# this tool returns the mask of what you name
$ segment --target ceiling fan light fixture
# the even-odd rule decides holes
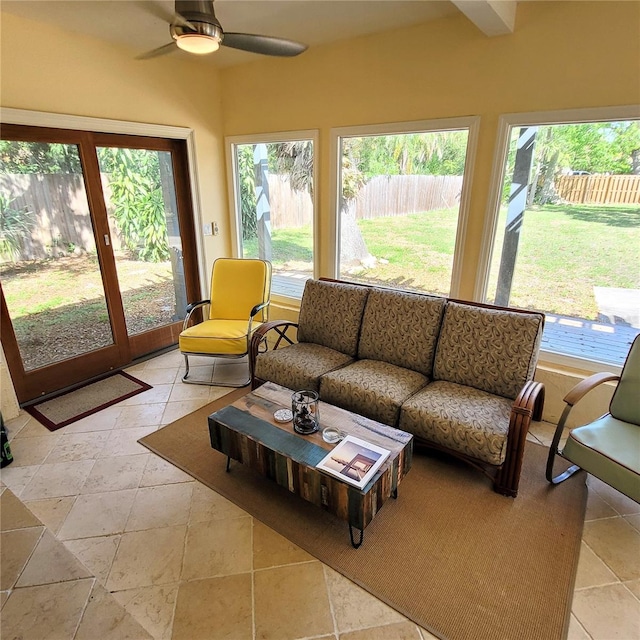
[[[211,53],[219,49],[220,45],[220,38],[216,36],[212,36],[195,33],[185,33],[176,37],[176,43],[179,48],[187,52],[202,55]]]

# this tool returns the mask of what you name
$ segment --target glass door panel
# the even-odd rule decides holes
[[[98,147],[97,151],[119,286],[122,299],[128,336],[133,336],[171,324],[184,318],[187,301],[182,245],[178,219],[178,210],[171,152],[167,151],[113,147]]]
[[[29,372],[115,344],[108,310],[78,147],[74,144],[14,141],[4,140],[0,149],[0,273],[4,295],[24,370]]]

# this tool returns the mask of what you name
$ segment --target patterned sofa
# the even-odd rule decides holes
[[[542,313],[509,309],[332,280],[323,279],[306,281],[298,322],[272,321],[264,324],[253,334],[250,359],[253,389],[268,380],[292,389],[311,389],[319,391],[322,400],[414,434],[415,444],[446,451],[481,470],[492,479],[496,492],[516,497],[525,442],[531,419],[541,420],[544,397],[544,385],[533,381],[544,321]]]

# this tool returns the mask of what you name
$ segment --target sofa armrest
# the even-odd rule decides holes
[[[298,324],[294,322],[285,320],[276,320],[266,322],[260,325],[254,332],[251,339],[249,354],[249,362],[252,385],[252,390],[261,384],[255,377],[255,365],[258,354],[270,350],[269,339],[273,341],[272,350],[280,348],[284,341],[284,347],[295,343],[289,334],[288,336],[288,331],[295,329],[297,334]]]
[[[515,497],[517,494],[527,433],[532,419],[541,420],[544,403],[545,391],[543,383],[532,381],[527,381],[518,395],[512,407],[507,440],[507,450],[504,463],[496,477],[495,487],[498,492]]]

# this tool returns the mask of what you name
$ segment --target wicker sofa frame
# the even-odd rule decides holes
[[[480,471],[492,481],[494,490],[501,494],[513,497],[517,496],[527,434],[532,420],[541,420],[544,401],[544,386],[533,379],[544,319],[541,313],[451,299],[441,299],[446,306],[455,303],[479,310],[486,309],[492,316],[499,317],[503,312],[537,318],[539,322],[539,332],[531,354],[531,373],[520,389],[511,405],[502,464],[490,464],[479,458],[462,451],[422,437],[414,432],[414,441],[417,448],[432,449],[451,455]],[[256,376],[257,362],[262,354],[295,345],[301,332],[306,343],[314,340],[300,323],[304,323],[302,312],[299,321],[275,320],[263,324],[254,332],[249,353],[252,388],[256,388],[267,380]],[[322,277],[318,282],[334,283],[338,287],[344,286],[353,288],[354,284]],[[442,316],[435,329],[437,342],[441,340]],[[365,290],[380,289],[367,285],[354,285]],[[364,338],[361,328],[357,339],[361,342]],[[434,380],[429,374],[426,387]],[[323,375],[335,372],[340,366]],[[391,426],[404,428],[397,423]],[[350,363],[358,362],[357,356]],[[343,404],[343,408],[354,409]],[[271,380],[281,384],[280,380]],[[341,404],[329,399],[334,404]]]

